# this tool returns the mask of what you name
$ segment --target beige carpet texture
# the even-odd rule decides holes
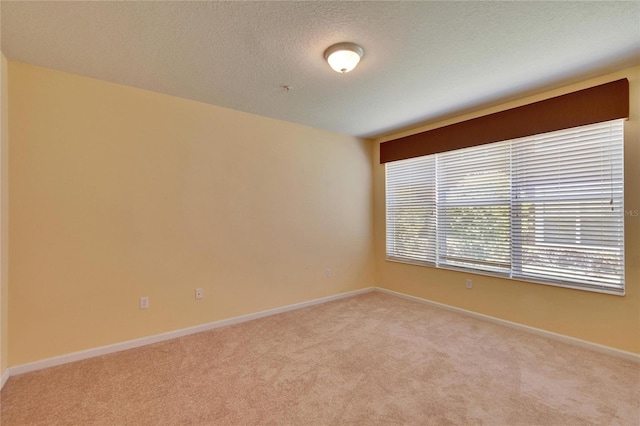
[[[382,293],[373,292],[160,343],[9,378],[1,393],[1,425],[443,425],[640,425],[640,364],[606,355]]]

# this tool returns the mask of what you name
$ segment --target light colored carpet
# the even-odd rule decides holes
[[[637,364],[380,293],[366,294],[144,347],[10,378],[1,393],[1,426],[70,424],[75,425],[384,425],[402,424],[415,425],[481,424],[496,425],[638,425],[640,421],[640,368]]]

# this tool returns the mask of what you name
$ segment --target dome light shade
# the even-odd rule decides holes
[[[324,56],[331,68],[340,73],[345,73],[354,69],[364,55],[364,49],[360,46],[353,43],[345,42],[333,45],[326,49]]]

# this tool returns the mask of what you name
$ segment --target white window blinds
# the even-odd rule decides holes
[[[488,271],[508,273],[510,269],[510,148],[508,143],[496,143],[470,148],[452,151],[437,155],[438,213],[438,264],[456,267],[469,267]]]
[[[436,207],[435,155],[432,155],[389,163],[386,167],[386,180],[387,194],[386,203],[387,225],[387,251],[389,259],[418,263],[435,264],[436,254],[436,248],[434,243],[436,236]]]
[[[515,231],[513,235],[513,276],[589,285],[613,289],[622,289],[624,272],[623,145],[623,121],[619,120],[570,129],[513,141],[513,218]]]
[[[387,255],[390,260],[482,272],[532,281],[618,294],[624,291],[623,120],[616,120],[513,140],[387,163]]]

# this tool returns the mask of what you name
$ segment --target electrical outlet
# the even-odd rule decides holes
[[[327,278],[331,278],[333,273],[332,270],[333,269],[326,269],[325,273]]]
[[[149,298],[145,296],[140,298],[140,309],[148,309],[149,307]]]
[[[203,290],[202,288],[198,288],[196,289],[195,290],[195,299],[202,299],[203,297]]]
[[[472,280],[470,279],[466,279],[466,288],[468,289],[472,289]]]

